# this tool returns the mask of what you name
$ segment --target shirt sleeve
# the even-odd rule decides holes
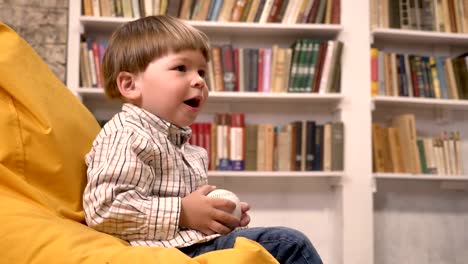
[[[119,131],[102,137],[94,143],[91,152],[87,155],[86,160],[88,167],[88,183],[84,191],[83,202],[86,221],[88,225],[99,231],[111,234],[127,241],[138,240],[168,240],[174,237],[178,230],[181,202],[181,197],[163,197],[153,196],[152,190],[157,176],[152,168],[161,162],[161,153],[153,141],[129,131]]]

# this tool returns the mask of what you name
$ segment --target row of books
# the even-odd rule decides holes
[[[453,58],[438,56],[421,56],[415,55],[384,52],[375,48],[371,48],[371,95],[402,96],[431,98],[452,99],[468,99],[468,53],[463,54]]]
[[[371,3],[371,25],[374,26],[388,28],[395,28],[456,33],[468,33],[468,2],[463,0],[374,0],[369,2]]]
[[[230,43],[219,46],[213,46],[211,52],[211,59],[208,64],[208,70],[206,78],[209,89],[213,91],[250,92],[293,92],[336,93],[340,92],[340,85],[341,56],[343,44],[341,41],[322,41],[306,39],[296,41],[290,48],[283,48],[276,45],[264,48],[251,48],[233,47]],[[103,41],[98,41],[88,36],[80,42],[80,78],[82,87],[103,87],[103,82],[100,67],[107,43]]]
[[[343,170],[344,127],[342,122],[329,122],[320,124],[312,120],[299,120],[283,125],[277,125],[269,123],[255,124],[244,124],[244,113],[218,113],[214,122],[195,123],[191,125],[192,133],[190,144],[201,146],[207,150],[210,161],[209,169],[224,170],[271,171],[339,171]]]
[[[188,20],[214,21],[229,22],[227,21],[238,22],[279,23],[291,24],[300,23],[313,23],[336,24],[340,23],[340,0],[293,0],[289,1],[283,0],[170,0],[83,0],[83,9],[82,14],[86,16],[120,17],[137,18],[153,15],[161,15],[166,14]]]
[[[211,52],[212,58],[208,66],[207,83],[212,91],[266,92],[279,93],[283,92],[300,93],[338,93],[341,89],[340,75],[341,71],[341,58],[343,43],[339,41],[323,41],[304,39],[296,41],[290,48],[283,48],[276,45],[264,48],[250,48],[234,47],[230,44],[213,47]]]
[[[104,86],[102,77],[100,67],[105,50],[107,46],[107,41],[98,41],[90,37],[82,38],[80,45],[80,83],[82,87],[102,87]]]
[[[374,172],[404,173],[427,174],[452,175],[463,175],[462,155],[459,132],[444,132],[435,137],[417,137],[415,123],[415,116],[412,114],[403,114],[393,118],[391,124],[387,126],[379,123],[373,123],[372,127],[373,157]]]

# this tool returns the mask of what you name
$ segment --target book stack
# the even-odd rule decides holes
[[[374,27],[406,29],[432,31],[440,32],[463,33],[468,33],[468,2],[463,0],[376,0],[371,2],[371,25]]]
[[[170,0],[83,0],[83,15],[88,16],[118,17],[137,18],[153,15],[162,15],[166,14],[188,20],[231,22],[277,23],[291,24],[302,23],[340,24],[340,0],[293,0],[289,1],[281,0]]]
[[[211,54],[212,59],[208,65],[207,83],[210,90],[220,92],[224,91],[237,92],[308,93],[340,93],[341,56],[343,47],[342,41],[324,41],[308,39],[299,39],[289,47],[282,48],[277,45],[271,47],[255,48],[234,47],[230,44],[212,47]]]
[[[206,81],[210,91],[222,92],[226,91],[231,92],[302,93],[339,93],[341,89],[340,75],[341,71],[341,56],[343,44],[341,41],[323,41],[308,39],[296,40],[290,47],[281,48],[277,45],[261,48],[250,48],[234,47],[230,44],[225,44],[218,46],[213,46],[210,52],[211,59],[208,63],[208,69]],[[100,66],[108,42],[96,40],[91,37],[83,38],[80,47],[80,78],[82,87],[103,87],[103,81]]]
[[[416,133],[415,118],[414,114],[403,114],[393,118],[390,125],[385,126],[379,123],[373,123],[372,128],[373,156],[373,162],[374,172],[402,173],[425,174],[454,175],[463,175],[462,162],[462,155],[459,131],[454,131],[450,132],[444,131],[438,135],[433,137],[417,137]]]
[[[103,87],[104,85],[100,67],[105,50],[107,46],[107,41],[98,41],[91,37],[83,37],[80,43],[80,79],[82,87]]]
[[[191,125],[192,131],[191,144],[201,146],[207,150],[210,162],[209,168],[213,170],[236,170],[259,171],[343,171],[344,128],[342,122],[328,122],[320,124],[313,120],[299,120],[283,125],[277,125],[269,123],[251,124],[244,124],[244,115],[240,113],[217,113],[213,123],[195,123]]]
[[[381,51],[375,48],[371,48],[371,69],[372,95],[401,96],[444,99],[468,99],[468,52],[452,58],[439,56],[424,56],[385,52]]]

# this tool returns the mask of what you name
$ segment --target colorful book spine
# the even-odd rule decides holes
[[[232,170],[237,171],[243,171],[245,167],[244,144],[245,146],[245,119],[243,113],[231,113],[230,141],[231,146],[230,151],[230,161]]]

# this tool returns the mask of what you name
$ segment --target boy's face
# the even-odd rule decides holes
[[[137,74],[135,80],[135,87],[140,93],[140,107],[165,120],[180,127],[184,127],[192,124],[204,105],[208,97],[208,89],[204,78],[207,70],[207,63],[201,52],[196,50],[185,50],[177,53],[172,52],[151,62],[143,73]]]

